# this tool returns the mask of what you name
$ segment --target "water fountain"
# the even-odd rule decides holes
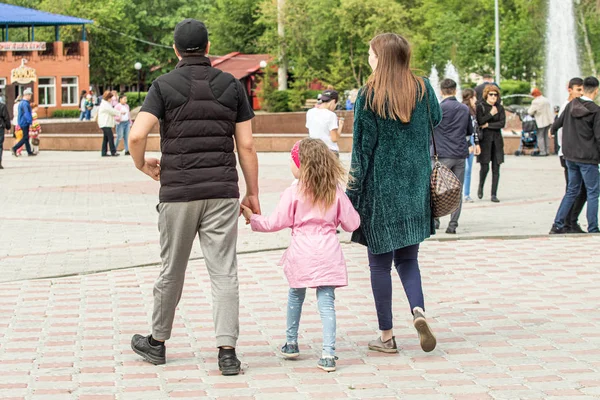
[[[456,97],[458,101],[462,101],[462,92],[460,84],[460,79],[458,71],[451,61],[448,61],[445,68],[444,75],[445,78],[451,79],[456,82],[457,86],[457,92]]]
[[[549,8],[547,24],[546,53],[546,62],[545,93],[553,106],[562,105],[567,99],[567,88],[568,82],[571,78],[580,76],[580,71],[578,62],[576,37],[577,33],[575,19],[573,0],[549,0]]]
[[[435,92],[439,102],[440,100],[441,102],[441,92],[439,84],[439,74],[437,69],[435,65],[432,65],[431,72],[429,77],[430,83],[432,86]]]

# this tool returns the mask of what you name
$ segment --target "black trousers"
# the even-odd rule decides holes
[[[500,165],[497,159],[495,152],[492,152],[491,158],[492,170],[492,181],[491,196],[497,196],[497,190],[499,185],[500,171]],[[479,187],[482,191],[490,168],[489,163],[481,163],[480,174]]]
[[[108,151],[107,144],[110,146],[110,151],[112,155],[116,154],[116,150],[114,142],[114,137],[113,133],[112,128],[108,127],[103,127],[102,130],[104,135],[103,138],[102,148],[101,151],[103,156],[107,156],[107,149]]]
[[[584,183],[583,185],[582,183],[580,192],[575,201],[565,221],[565,228],[569,229],[574,226],[578,225],[578,219],[587,200],[587,190]],[[566,188],[568,188],[569,179],[568,178],[568,171],[564,157],[560,157],[561,166],[563,167],[566,184]]]

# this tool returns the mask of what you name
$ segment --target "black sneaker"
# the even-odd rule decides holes
[[[297,343],[291,344],[290,344],[286,342],[286,344],[282,346],[280,351],[282,356],[287,359],[291,359],[299,357],[300,353],[299,351],[299,347]]]
[[[495,203],[499,203],[500,201],[497,196],[493,195],[492,197],[491,195],[491,201]]]
[[[565,227],[567,231],[567,233],[574,234],[584,234],[586,233],[581,227],[578,223],[574,223],[568,228]]]
[[[28,157],[38,156],[37,155],[37,153],[35,153],[31,152],[33,153],[28,153]]]
[[[454,227],[448,227],[446,231],[446,234],[456,234],[456,228]]]
[[[241,370],[241,363],[237,357],[234,349],[229,350],[225,349],[220,349],[218,359],[218,363],[219,369],[224,376],[229,376],[238,375]]]
[[[17,150],[15,150],[11,148],[11,154],[16,157],[20,157],[19,156],[16,151]]]
[[[128,156],[129,154],[130,156],[130,152],[129,151],[125,151],[124,155]]]
[[[4,169],[4,168],[0,162],[0,169]]]
[[[147,361],[153,364],[157,365],[161,365],[166,363],[166,348],[164,345],[154,346],[150,345],[149,339],[151,335],[145,336],[135,334],[132,338],[131,343],[131,347],[133,351],[142,357]]]
[[[566,234],[570,232],[564,227],[560,228],[559,228],[555,225],[553,223],[553,225],[549,233],[550,234]]]
[[[121,155],[119,153],[115,153],[110,155],[113,157],[116,157]]]
[[[338,360],[338,356],[332,356],[330,357],[323,357],[319,359],[317,366],[321,369],[327,372],[334,372],[336,369],[336,360]]]

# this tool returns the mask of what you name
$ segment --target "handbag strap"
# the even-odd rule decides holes
[[[434,132],[434,128],[432,120],[430,105],[428,92],[425,88],[426,101],[428,113],[428,118],[431,131],[431,135],[433,146],[434,152],[434,156],[436,163],[438,160],[438,154],[435,139]]]

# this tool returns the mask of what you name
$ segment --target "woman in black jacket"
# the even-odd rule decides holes
[[[478,193],[478,199],[483,199],[483,189],[487,175],[489,171],[489,163],[492,162],[492,179],[491,202],[499,202],[497,194],[500,172],[500,166],[504,161],[504,146],[502,132],[506,122],[506,117],[504,108],[500,103],[500,89],[495,85],[489,85],[485,87],[483,94],[483,99],[477,106],[477,121],[482,130],[481,138],[479,137],[481,152],[477,159],[481,166]]]

